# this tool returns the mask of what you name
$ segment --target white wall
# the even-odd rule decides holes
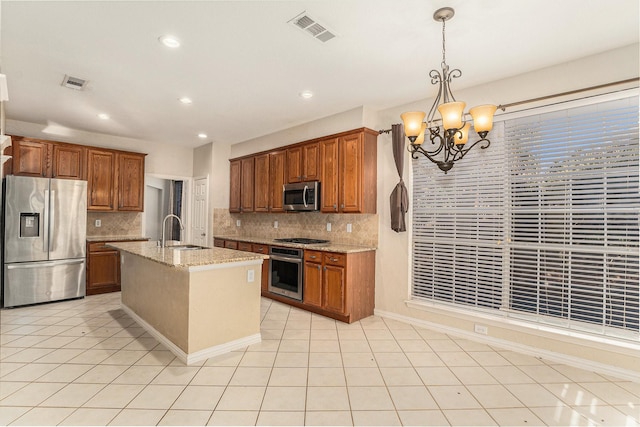
[[[59,127],[53,128],[49,126],[13,120],[7,120],[7,134],[23,136],[78,144],[99,147],[146,153],[145,164],[145,173],[150,174],[156,174],[166,176],[189,177],[193,174],[193,149],[150,141],[99,134]]]

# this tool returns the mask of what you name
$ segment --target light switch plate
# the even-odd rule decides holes
[[[239,227],[241,226],[241,220],[238,219],[236,222],[236,226]]]
[[[346,223],[346,231],[347,233],[351,233],[352,231],[352,224],[348,223],[347,225]]]
[[[273,225],[276,230],[278,227],[278,221],[276,221],[278,220],[274,221],[274,225]]]
[[[326,228],[327,229],[325,230],[330,232],[331,230],[331,223],[329,222],[327,222]]]
[[[96,219],[95,222],[95,227],[101,227],[101,221],[100,219]]]
[[[247,271],[247,282],[252,283],[250,282],[254,282],[255,278],[255,271],[252,269]]]

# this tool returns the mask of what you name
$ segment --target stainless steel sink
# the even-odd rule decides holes
[[[184,251],[185,250],[193,250],[210,249],[207,247],[202,246],[187,244],[181,244],[179,245],[167,245],[166,247],[171,249]]]

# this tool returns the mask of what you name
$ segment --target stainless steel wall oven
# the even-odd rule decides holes
[[[270,249],[270,271],[268,288],[270,292],[281,295],[300,301],[302,301],[303,295],[303,250],[301,249],[272,246]]]

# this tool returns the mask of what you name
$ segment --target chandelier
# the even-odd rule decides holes
[[[446,62],[445,33],[445,22],[454,16],[454,9],[447,7],[437,9],[433,16],[434,20],[442,22],[442,72],[435,70],[430,70],[431,83],[439,86],[438,93],[428,115],[423,112],[406,112],[400,115],[403,121],[405,133],[410,141],[408,148],[414,160],[418,158],[417,153],[422,154],[437,165],[446,174],[453,166],[455,161],[462,159],[475,145],[482,143],[479,148],[486,149],[490,144],[490,140],[486,138],[493,125],[493,116],[497,107],[493,105],[484,105],[473,107],[469,111],[473,121],[475,131],[480,139],[468,145],[469,135],[471,124],[465,120],[464,109],[467,104],[455,100],[450,88],[451,79],[460,77],[463,73],[458,69],[450,70]],[[424,148],[425,132],[427,130],[432,147]],[[436,110],[440,113],[441,120],[434,117]],[[441,126],[435,123],[441,121]],[[427,115],[427,122],[423,122]]]

